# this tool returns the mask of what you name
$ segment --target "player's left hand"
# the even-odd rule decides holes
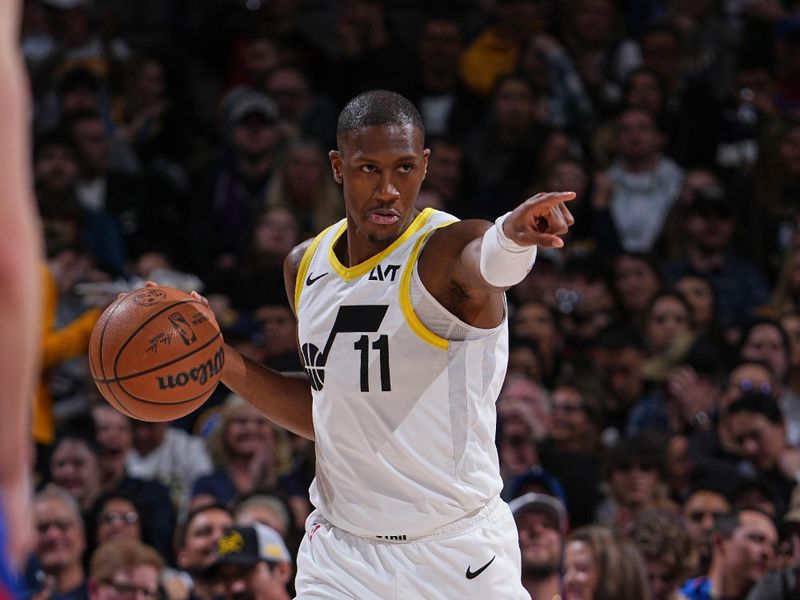
[[[566,234],[575,221],[573,216],[565,204],[576,197],[575,192],[548,192],[537,194],[520,204],[505,220],[503,224],[503,229],[506,236],[518,244],[525,246],[538,245],[536,246],[561,248],[565,244],[561,236]]]

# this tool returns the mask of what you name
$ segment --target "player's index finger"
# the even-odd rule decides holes
[[[530,206],[538,208],[543,208],[548,209],[562,202],[567,202],[575,199],[576,195],[575,192],[548,192],[535,195],[527,200]]]

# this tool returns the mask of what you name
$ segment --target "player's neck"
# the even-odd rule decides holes
[[[397,238],[385,240],[371,240],[360,234],[356,231],[352,231],[351,224],[348,223],[348,227],[334,246],[334,252],[339,260],[347,269],[366,261],[388,248]]]

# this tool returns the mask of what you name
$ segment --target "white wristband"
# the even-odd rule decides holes
[[[486,231],[482,239],[480,255],[480,272],[485,281],[495,287],[510,287],[522,281],[532,268],[534,264],[537,252],[537,245],[525,246],[518,244],[506,236],[503,230],[503,223],[510,213],[506,213],[495,221],[494,225]]]

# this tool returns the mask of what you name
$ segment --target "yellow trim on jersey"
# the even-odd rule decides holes
[[[362,276],[369,272],[387,256],[425,225],[427,221],[434,212],[433,208],[425,208],[414,220],[411,224],[400,237],[384,250],[363,262],[348,268],[343,265],[339,260],[334,251],[335,244],[344,232],[346,227],[342,225],[334,237],[329,247],[329,261],[332,267],[337,274],[346,281]]]
[[[309,265],[317,248],[328,231],[338,224],[333,224],[325,229],[315,237],[306,249],[301,260],[296,277],[294,298],[295,314],[298,314],[300,298]]]
[[[408,259],[400,281],[400,303],[403,314],[409,326],[421,339],[437,348],[444,350],[449,349],[449,341],[435,334],[422,323],[415,312],[411,303],[410,288],[411,278],[420,253],[425,242],[437,229],[448,226],[458,221],[449,221],[433,229],[417,241]]]

